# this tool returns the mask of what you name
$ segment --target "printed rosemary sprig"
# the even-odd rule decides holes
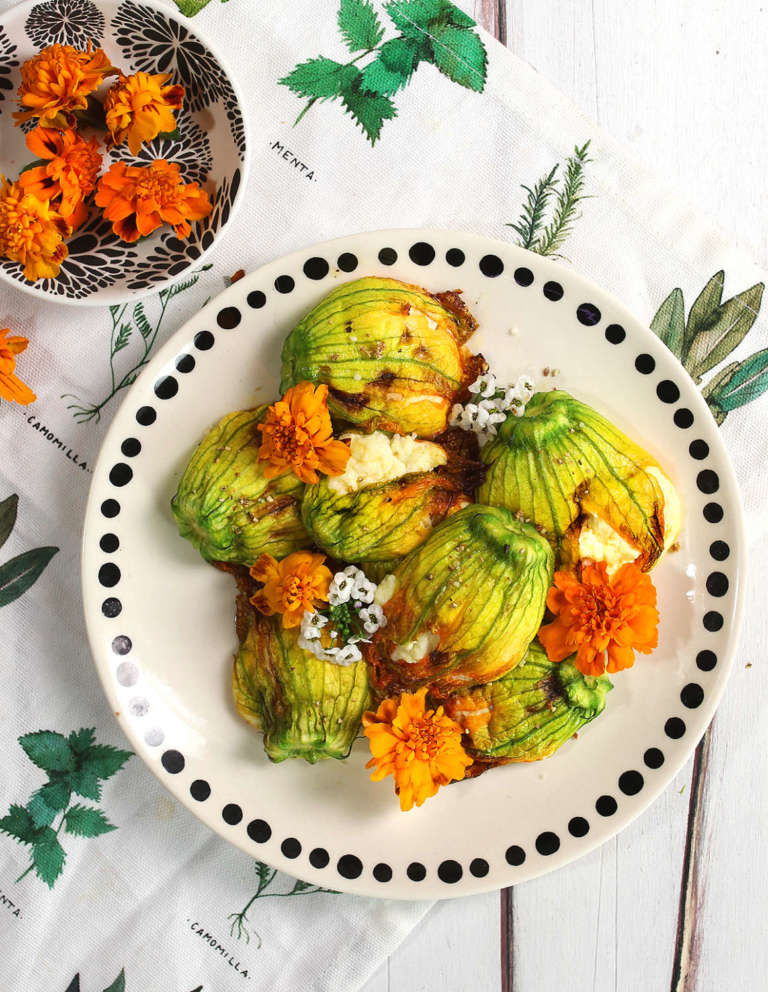
[[[254,867],[258,878],[258,885],[256,893],[251,897],[240,912],[228,915],[228,919],[232,921],[230,925],[230,935],[235,936],[238,940],[245,936],[246,942],[250,942],[250,933],[246,925],[248,912],[253,904],[258,898],[277,897],[285,897],[314,894],[318,893],[339,894],[336,890],[328,889],[299,880],[293,880],[293,886],[290,890],[282,891],[266,891],[272,884],[278,874],[277,870],[257,860]],[[253,931],[260,948],[261,940],[259,934]]]
[[[10,559],[0,566],[0,607],[10,604],[17,599],[35,583],[59,548],[53,546],[36,548],[22,553]],[[0,548],[5,544],[15,525],[18,503],[18,494],[12,494],[0,503]]]
[[[588,197],[584,192],[584,168],[590,160],[588,153],[590,140],[582,146],[574,148],[573,155],[566,159],[564,178],[557,175],[561,163],[555,164],[549,173],[543,176],[531,187],[522,185],[527,194],[518,222],[506,224],[519,235],[517,244],[529,250],[556,258],[561,257],[560,251],[571,232],[574,223],[579,217],[578,204]],[[549,223],[545,221],[553,195],[554,205]]]
[[[728,300],[722,301],[725,275],[722,269],[710,279],[692,305],[686,322],[683,291],[676,287],[663,302],[651,322],[651,328],[681,362],[697,384],[701,383],[704,375],[718,366],[739,346],[753,326],[759,314],[765,285],[759,282]],[[743,360],[728,364],[702,387],[702,392],[718,424],[722,424],[728,413],[756,399],[768,389],[768,349],[764,349]]]
[[[72,801],[73,795],[97,801],[101,798],[101,784],[121,769],[133,753],[108,745],[96,744],[93,728],[84,728],[65,736],[54,731],[42,730],[21,736],[18,741],[28,758],[48,776],[47,782],[33,793],[26,805],[12,804],[7,815],[0,819],[0,830],[30,848],[30,864],[15,882],[21,881],[32,870],[51,889],[63,870],[66,854],[59,840],[60,832],[78,837],[92,838],[116,829],[99,808]]]
[[[194,286],[202,273],[210,269],[209,263],[194,272],[185,280],[164,289],[158,295],[160,310],[154,324],[148,319],[143,301],[109,306],[112,323],[109,350],[110,390],[99,403],[88,403],[73,394],[63,394],[60,398],[74,400],[66,406],[78,422],[99,421],[104,407],[122,390],[133,384],[142,368],[147,365],[169,305],[171,301]],[[140,340],[139,356],[125,373],[120,375],[116,367],[116,358],[133,340]]]
[[[408,84],[420,63],[431,64],[449,79],[468,89],[482,93],[486,82],[487,54],[480,36],[473,30],[476,22],[448,0],[390,0],[382,5],[399,34],[383,42],[385,28],[370,0],[341,0],[337,15],[337,26],[343,42],[354,57],[344,64],[321,55],[301,63],[278,82],[308,101],[293,124],[297,125],[317,101],[339,100],[373,146],[379,137],[384,123],[398,115],[392,97]],[[371,60],[362,67],[359,63],[370,56]]]

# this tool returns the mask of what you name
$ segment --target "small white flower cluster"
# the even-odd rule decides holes
[[[477,401],[453,406],[449,424],[476,433],[481,447],[497,433],[497,425],[504,421],[508,413],[519,417],[523,415],[526,404],[534,394],[534,384],[531,378],[524,375],[519,377],[516,383],[510,386],[499,386],[493,373],[487,372],[480,376],[468,387],[470,392],[477,397]]]
[[[301,649],[309,651],[319,659],[347,667],[362,659],[358,642],[367,642],[378,629],[386,625],[386,619],[382,607],[374,602],[377,585],[368,578],[361,569],[351,565],[335,574],[330,586],[328,599],[330,607],[347,606],[350,614],[357,617],[360,625],[369,637],[354,633],[342,644],[324,647],[322,641],[323,629],[330,623],[330,617],[324,613],[305,611],[302,619],[298,644]],[[339,642],[339,631],[332,629],[327,633],[330,640]]]

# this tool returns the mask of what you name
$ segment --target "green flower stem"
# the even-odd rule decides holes
[[[33,863],[30,864],[15,881],[14,884],[18,884],[34,867]]]

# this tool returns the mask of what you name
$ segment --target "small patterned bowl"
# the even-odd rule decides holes
[[[178,137],[157,139],[142,148],[138,156],[131,156],[126,144],[104,156],[106,166],[118,159],[141,165],[160,157],[179,164],[183,180],[198,182],[210,195],[214,208],[209,216],[195,224],[189,237],[181,241],[167,225],[140,242],[128,246],[118,238],[98,210],[67,240],[69,254],[56,278],[27,282],[19,263],[0,260],[0,277],[32,294],[65,303],[105,306],[154,292],[178,278],[189,266],[199,264],[229,223],[240,200],[247,178],[247,134],[241,99],[235,83],[221,61],[186,18],[146,0],[104,0],[98,4],[88,0],[34,0],[10,9],[0,27],[0,173],[12,180],[33,157],[24,144],[25,133],[34,123],[16,128],[12,119],[22,63],[41,49],[56,42],[85,49],[89,40],[103,48],[112,62],[127,74],[138,71],[172,73],[171,82],[185,86],[184,108],[177,114]]]

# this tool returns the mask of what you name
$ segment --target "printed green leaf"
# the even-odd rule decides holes
[[[75,754],[81,754],[89,748],[93,743],[95,739],[95,728],[81,728],[80,730],[71,732],[67,740]]]
[[[36,792],[28,802],[27,807],[36,829],[49,826],[55,817],[57,811],[52,807]]]
[[[702,375],[722,362],[738,346],[755,323],[761,306],[764,284],[758,283],[720,305],[700,322],[697,331],[690,344],[685,363],[686,367],[697,383]]]
[[[397,28],[403,35],[418,38],[431,31],[437,24],[452,25],[456,27],[471,28],[475,26],[474,20],[448,0],[393,0],[383,6]]]
[[[384,29],[374,8],[368,0],[341,0],[338,15],[338,27],[347,46],[351,52],[376,49],[383,37]]]
[[[457,27],[452,24],[434,24],[431,29],[431,44],[434,63],[441,73],[460,85],[477,92],[482,92],[485,86],[487,66],[487,56],[484,44],[477,34],[464,28]]]
[[[99,779],[108,779],[118,771],[132,755],[132,752],[124,750],[108,745],[92,745],[82,756],[80,762],[80,773],[92,773]]]
[[[15,524],[17,514],[18,498],[18,494],[12,494],[0,503],[0,547],[2,547],[11,533]]]
[[[50,807],[56,811],[64,810],[68,805],[71,793],[69,785],[69,775],[64,772],[61,776],[57,776],[43,786],[33,794],[33,798],[38,796]]]
[[[133,307],[133,318],[135,323],[138,328],[143,339],[147,339],[153,333],[153,329],[145,315],[143,304],[140,302]]]
[[[74,976],[72,981],[68,987],[64,992],[81,992],[80,983],[80,978],[79,973]]]
[[[113,356],[125,348],[129,344],[133,329],[131,323],[123,323],[120,328],[112,350]]]
[[[108,821],[104,813],[99,809],[76,804],[67,811],[64,817],[65,831],[72,835],[91,838],[115,830],[115,826]]]
[[[125,974],[123,968],[115,980],[104,992],[125,992]]]
[[[725,275],[723,270],[719,270],[708,282],[693,304],[690,311],[684,337],[681,360],[686,364],[686,359],[693,339],[711,315],[719,306],[721,302]]]
[[[92,771],[80,769],[71,773],[70,778],[70,782],[73,792],[82,797],[98,801],[101,797],[101,786],[98,778]]]
[[[683,294],[681,288],[675,288],[664,301],[659,308],[650,325],[651,329],[677,358],[681,358],[685,328],[685,319]]]
[[[545,211],[550,198],[556,187],[556,176],[558,165],[556,164],[548,175],[541,177],[532,188],[525,185],[521,186],[528,194],[518,222],[506,224],[519,234],[518,245],[524,248],[533,250],[539,233],[543,226]]]
[[[8,814],[0,819],[0,831],[1,831],[23,843],[28,844],[32,842],[36,831],[31,815],[26,808],[17,804],[12,804]]]
[[[363,72],[361,89],[389,96],[395,93],[408,83],[420,61],[423,46],[415,39],[399,37],[386,42],[381,46],[377,58],[366,66]]]
[[[202,10],[211,0],[174,0],[180,12],[184,15],[190,17],[194,16]]]
[[[313,99],[326,99],[339,96],[344,88],[359,72],[354,66],[346,66],[327,58],[320,56],[300,64],[287,76],[279,80],[280,84],[288,86],[297,95]]]
[[[61,873],[65,864],[66,855],[55,833],[51,827],[45,827],[43,831],[36,837],[32,845],[32,860],[36,874],[51,889],[55,881]]]
[[[66,738],[58,732],[43,730],[23,735],[17,740],[31,761],[38,767],[47,772],[64,772],[73,770],[75,766],[75,757]]]
[[[0,567],[0,607],[10,604],[26,592],[37,580],[52,558],[58,551],[59,547],[41,547],[21,554],[11,559]]]
[[[355,85],[344,90],[342,101],[346,110],[360,126],[373,146],[380,134],[384,121],[395,118],[397,114],[395,107],[391,100],[385,95],[359,89],[359,79]]]
[[[764,349],[743,361],[732,363],[711,380],[701,392],[710,405],[715,404],[722,410],[728,412],[751,402],[768,390],[768,349]]]

